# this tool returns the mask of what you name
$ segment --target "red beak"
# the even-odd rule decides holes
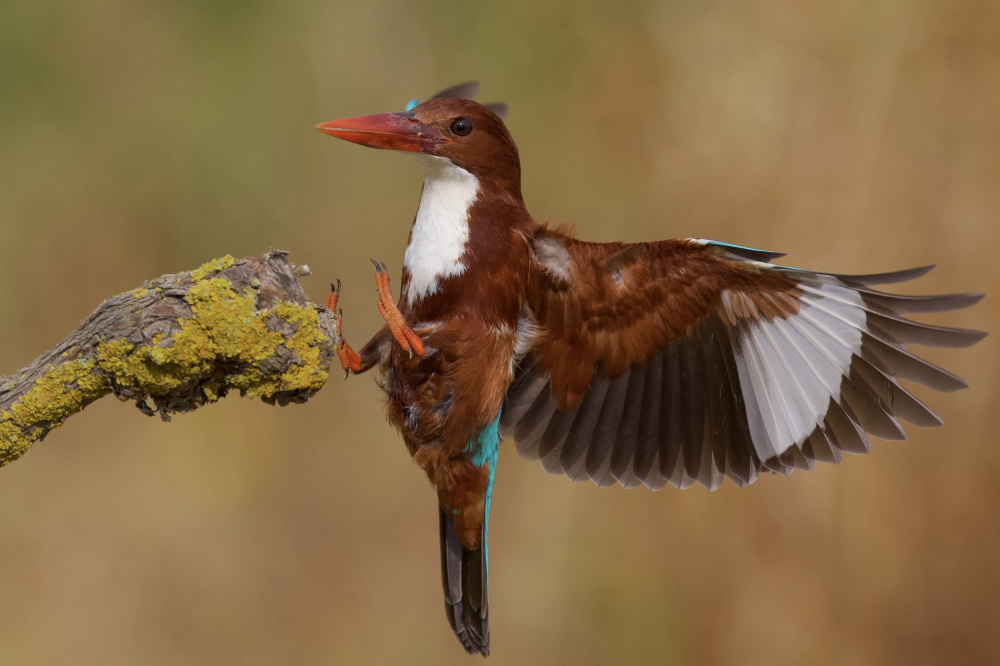
[[[315,126],[319,131],[347,141],[374,148],[429,153],[433,153],[436,145],[449,140],[433,128],[418,121],[412,112],[399,112],[356,117],[325,122]]]

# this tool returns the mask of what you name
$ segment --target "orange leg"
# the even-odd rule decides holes
[[[389,274],[384,264],[380,265],[372,259],[376,269],[376,281],[379,298],[377,305],[380,313],[389,326],[393,336],[403,349],[422,357],[426,351],[421,339],[411,328],[399,310],[392,296],[389,284]]]
[[[351,371],[358,372],[361,368],[361,358],[345,341],[342,334],[342,310],[337,318],[337,331],[340,338],[340,343],[336,350],[342,366],[345,371],[345,380]],[[327,296],[325,305],[326,309],[332,312],[336,312],[341,286],[339,278],[335,287],[331,282],[331,292]]]

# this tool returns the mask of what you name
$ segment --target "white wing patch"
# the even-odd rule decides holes
[[[418,161],[424,166],[426,173],[423,189],[410,240],[404,255],[404,265],[409,274],[409,281],[404,288],[403,298],[410,305],[437,291],[441,279],[462,274],[467,268],[461,261],[470,235],[468,213],[477,196],[480,183],[474,175],[445,158],[421,154],[416,154]]]
[[[534,346],[542,335],[542,330],[538,325],[536,320],[529,308],[524,307],[520,315],[516,330],[515,347],[509,363],[509,372],[512,380],[516,367],[524,357]]]
[[[840,387],[844,376],[849,374],[852,357],[860,352],[866,321],[863,301],[856,292],[832,282],[827,284],[799,285],[803,290],[798,313],[787,318],[766,319],[742,324],[735,329],[738,337],[734,342],[738,372],[753,442],[760,460],[772,458],[803,442],[824,419],[829,409],[830,400],[840,403]]]

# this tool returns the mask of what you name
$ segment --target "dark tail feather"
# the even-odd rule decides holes
[[[465,549],[457,539],[452,518],[439,508],[442,573],[446,612],[451,627],[467,652],[471,654],[482,653],[485,657],[489,652],[488,595],[488,580],[484,531],[481,548],[474,550]]]

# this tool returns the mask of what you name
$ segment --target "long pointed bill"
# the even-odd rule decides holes
[[[412,112],[401,112],[372,115],[342,119],[322,123],[316,126],[319,131],[347,141],[374,148],[429,153],[433,153],[436,145],[449,140],[429,126],[417,121]]]

